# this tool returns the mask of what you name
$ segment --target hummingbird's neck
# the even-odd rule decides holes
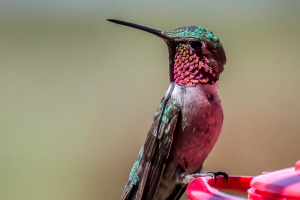
[[[174,48],[169,47],[170,65],[170,78],[171,82],[175,82],[179,85],[185,85],[191,87],[195,86],[198,84],[213,84],[217,81],[219,77],[218,73],[215,72],[210,65],[209,60],[207,57],[199,55],[190,49],[189,49],[183,44],[179,44]]]

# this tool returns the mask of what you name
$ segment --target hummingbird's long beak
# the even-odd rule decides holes
[[[165,40],[167,39],[164,34],[163,31],[161,31],[147,27],[140,25],[124,21],[113,19],[107,19],[108,21],[118,24],[127,26],[141,30],[155,35]]]

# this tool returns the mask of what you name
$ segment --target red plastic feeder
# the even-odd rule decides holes
[[[215,184],[213,178],[199,178],[194,180],[188,185],[187,190],[187,195],[190,200],[245,200],[245,198],[230,195],[220,191],[221,190],[226,190],[234,192],[248,192],[248,198],[252,200],[300,200],[300,161],[298,161],[294,167],[284,169],[272,172],[262,174],[256,177],[244,176],[229,176],[227,183],[223,177],[217,177],[217,183]]]

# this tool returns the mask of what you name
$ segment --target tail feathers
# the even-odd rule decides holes
[[[138,189],[138,187],[136,186],[134,186],[131,191],[128,197],[128,200],[136,200],[136,196]]]
[[[138,187],[134,185],[126,194],[122,195],[122,196],[121,200],[136,200],[136,196],[138,189]]]
[[[175,188],[173,192],[166,200],[179,200],[185,191],[187,186],[188,185],[184,185],[178,184]],[[133,186],[133,188],[120,200],[136,200],[136,196],[138,189],[138,187],[137,186]]]
[[[173,192],[166,200],[179,200],[185,191],[187,186],[188,185],[183,185],[180,184],[176,185],[176,186]]]

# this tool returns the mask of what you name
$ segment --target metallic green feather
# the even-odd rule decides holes
[[[204,41],[209,42],[211,41],[218,42],[220,46],[221,44],[219,38],[210,31],[208,29],[200,27],[201,26],[188,26],[184,27],[181,27],[174,30],[167,31],[165,32],[165,36],[170,39],[174,39],[178,38],[182,39],[183,38],[192,38],[206,40]]]

